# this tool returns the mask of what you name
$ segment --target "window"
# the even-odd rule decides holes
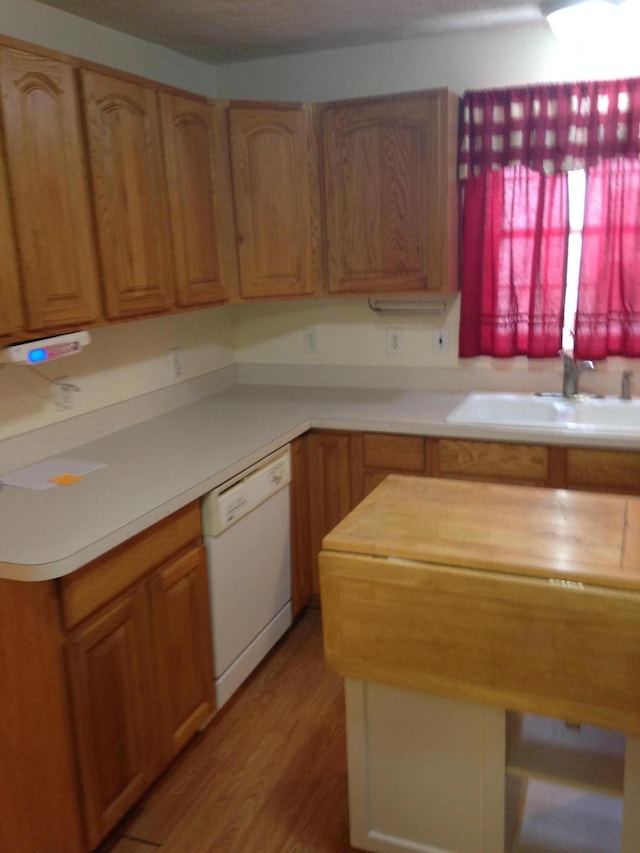
[[[577,308],[578,286],[582,245],[586,183],[586,172],[582,170],[576,170],[568,173],[568,202],[569,224],[565,289],[563,304],[562,350],[574,351],[575,326],[575,317]]]
[[[460,355],[555,357],[560,348],[574,349],[577,357],[594,359],[614,355],[640,357],[640,94],[640,79],[551,85],[465,93],[459,163],[463,197],[462,231],[463,237]]]

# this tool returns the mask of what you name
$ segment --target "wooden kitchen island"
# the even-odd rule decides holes
[[[319,561],[325,654],[329,666],[345,677],[351,838],[354,847],[375,851],[429,851],[435,853],[500,853],[504,851],[574,851],[578,853],[636,853],[640,848],[640,498],[391,475],[325,537]]]

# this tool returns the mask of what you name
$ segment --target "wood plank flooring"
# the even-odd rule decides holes
[[[349,843],[343,680],[326,669],[323,656],[320,612],[309,609],[204,732],[157,785],[119,831],[119,836],[105,848],[115,853],[259,853],[344,853],[355,850]]]

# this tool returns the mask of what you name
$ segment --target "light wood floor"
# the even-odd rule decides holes
[[[349,844],[343,685],[340,677],[326,670],[323,658],[320,613],[310,609],[292,629],[186,753],[153,790],[108,849],[115,853],[306,853],[343,853],[354,850]]]

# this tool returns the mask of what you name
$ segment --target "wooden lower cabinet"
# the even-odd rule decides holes
[[[158,684],[158,709],[160,728],[161,758],[163,765],[176,756],[212,713],[214,702],[212,646],[210,638],[209,603],[205,552],[203,546],[198,546],[160,569],[150,579],[153,648]]]
[[[290,490],[291,530],[291,571],[292,615],[294,619],[309,602],[312,596],[312,558],[310,544],[310,500],[308,456],[307,440],[305,436],[301,436],[291,441],[290,448],[292,476]]]
[[[307,437],[308,466],[309,474],[309,543],[311,551],[312,581],[312,593],[319,596],[319,585],[317,556],[321,549],[322,539],[350,510],[357,502],[352,495],[350,480],[351,463],[350,458],[350,434],[346,432],[320,431],[311,431]]]
[[[354,434],[351,438],[351,489],[356,504],[390,473],[402,473],[412,475],[427,475],[431,473],[429,445],[426,439],[420,436],[383,434],[379,433]]]
[[[640,452],[635,451],[569,447],[563,446],[380,433],[369,433],[314,430],[308,434],[308,490],[309,542],[303,547],[310,548],[309,562],[312,567],[314,596],[319,593],[317,558],[323,538],[343,517],[390,473],[558,488],[640,494]]]
[[[566,448],[565,475],[567,487],[601,491],[620,492],[640,495],[640,454],[636,451],[596,449],[592,448]]]
[[[73,730],[80,775],[80,793],[89,845],[92,850],[121,819],[214,711],[213,668],[205,551],[199,535],[199,508],[196,502],[95,561],[61,583],[62,611],[67,623],[82,619],[68,633],[66,646],[68,678],[73,713]],[[126,583],[132,576],[136,579],[132,586]]]
[[[73,634],[68,645],[69,677],[73,702],[76,743],[80,770],[82,798],[90,847],[95,847],[114,825],[141,796],[153,780],[159,768],[159,754],[156,719],[157,715],[148,602],[145,588],[140,588],[108,605]]]
[[[451,439],[437,439],[435,455],[434,475],[444,477],[530,485],[546,485],[549,468],[548,448],[540,445],[516,444],[486,441]]]

